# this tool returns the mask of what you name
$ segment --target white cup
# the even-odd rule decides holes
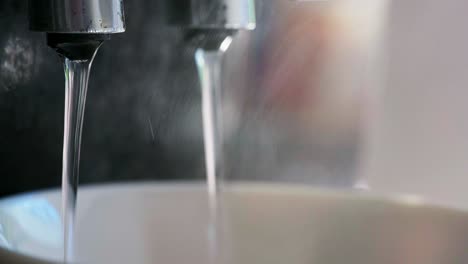
[[[369,194],[326,191],[291,185],[237,184],[227,187],[223,201],[225,215],[221,222],[223,233],[217,237],[223,240],[216,243],[220,252],[224,252],[222,263],[260,264],[273,263],[307,264],[314,263],[340,264],[345,263],[386,263],[391,264],[468,263],[468,215],[460,211],[429,206],[415,197],[379,198]],[[163,185],[147,183],[148,184],[115,185],[104,187],[85,187],[79,193],[75,255],[77,263],[210,263],[211,254],[208,234],[210,222],[205,190],[202,184]],[[11,198],[0,202],[0,237],[5,241],[0,249],[0,263],[43,263],[33,258],[59,261],[62,257],[61,240],[61,223],[59,214],[60,196],[58,190]],[[28,255],[32,258],[23,258],[19,254]]]

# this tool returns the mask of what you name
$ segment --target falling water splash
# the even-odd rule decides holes
[[[64,57],[65,85],[65,109],[64,132],[63,158],[62,177],[62,205],[64,229],[64,262],[66,263],[73,259],[74,224],[78,184],[81,139],[89,74],[92,62],[97,51],[97,47],[91,58],[83,60],[72,60]]]
[[[221,258],[225,249],[221,246],[222,239],[219,237],[222,233],[222,211],[223,209],[219,195],[220,189],[220,182],[223,178],[224,166],[224,154],[223,147],[221,105],[221,73],[223,56],[232,42],[232,38],[228,36],[223,41],[219,48],[214,50],[210,50],[199,48],[195,53],[195,58],[200,78],[202,99],[202,111],[206,174],[209,206],[208,255],[210,263],[221,263]]]

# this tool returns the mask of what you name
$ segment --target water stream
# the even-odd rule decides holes
[[[96,53],[102,41],[92,41],[94,42],[75,43],[71,44],[67,43],[58,44],[55,48],[62,57],[63,61],[65,77],[65,106],[64,129],[62,172],[62,206],[64,239],[63,243],[64,249],[64,262],[67,263],[74,259],[73,251],[74,245],[75,214],[78,188],[79,182],[79,171],[81,140],[88,82],[91,66]]]
[[[224,177],[224,161],[222,111],[222,103],[221,99],[222,87],[222,63],[224,55],[232,41],[232,37],[225,37],[218,49],[210,49],[198,48],[195,53],[195,57],[201,86],[203,130],[204,140],[205,161],[208,196],[209,215],[208,232],[208,255],[210,264],[221,263],[225,260],[228,255],[227,245],[224,243],[230,240],[220,237],[227,234],[225,212],[220,195],[221,182]]]

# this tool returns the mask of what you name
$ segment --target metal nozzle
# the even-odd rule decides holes
[[[169,23],[190,28],[205,29],[228,29],[239,30],[243,29],[248,30],[252,30],[256,27],[255,8],[254,0],[167,0],[168,7]]]
[[[125,31],[123,4],[123,0],[29,0],[29,8],[30,30],[51,33],[77,33],[100,34],[120,33]]]

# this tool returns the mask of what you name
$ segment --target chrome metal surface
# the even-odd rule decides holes
[[[123,0],[30,0],[29,7],[30,29],[36,31],[55,33],[117,33],[125,31]]]
[[[255,4],[253,0],[167,0],[169,22],[178,25],[196,28],[212,28],[245,29],[250,30],[254,29],[256,25],[255,10]]]

